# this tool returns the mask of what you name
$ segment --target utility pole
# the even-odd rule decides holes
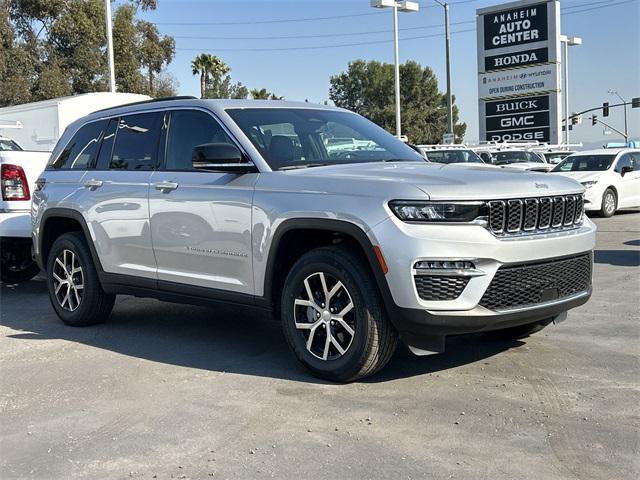
[[[111,92],[116,92],[115,72],[114,63],[113,43],[111,9],[110,0],[105,0],[105,9],[106,27],[107,47],[107,51],[109,74],[109,86]]]
[[[402,134],[401,131],[401,109],[400,86],[399,46],[398,19],[398,5],[394,0],[393,11],[394,44],[394,56],[395,60],[394,65],[394,75],[395,97],[396,134],[397,138],[400,139]]]
[[[451,79],[451,58],[450,54],[451,40],[450,28],[449,9],[449,4],[441,2],[440,0],[433,0],[444,8],[445,18],[445,36],[446,60],[447,104],[447,117],[448,133],[453,134],[453,113]]]
[[[628,102],[615,90],[611,89],[607,92],[610,94],[615,95],[623,102],[624,106],[624,113],[625,133],[625,137],[628,142],[628,127],[627,110],[627,106]]]

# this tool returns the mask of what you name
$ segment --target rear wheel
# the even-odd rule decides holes
[[[323,247],[311,251],[301,257],[292,268],[285,282],[281,307],[284,334],[290,347],[298,359],[317,376],[334,381],[344,382],[353,381],[373,374],[382,368],[390,359],[397,345],[396,331],[386,317],[375,281],[361,258],[346,249],[337,247]]]
[[[498,340],[513,340],[525,338],[544,329],[551,322],[538,322],[536,323],[523,325],[504,329],[486,332],[484,333],[489,337]]]
[[[607,189],[603,195],[602,206],[600,211],[600,215],[606,218],[612,217],[615,213],[617,208],[617,197],[615,193],[612,189]]]
[[[109,316],[115,302],[115,295],[105,293],[102,288],[88,247],[82,235],[75,232],[62,235],[54,242],[49,255],[47,265],[47,280],[50,300],[54,309],[61,320],[65,323],[72,326],[85,326],[97,324],[105,321]]]

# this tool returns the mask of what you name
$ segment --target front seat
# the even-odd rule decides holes
[[[277,135],[272,137],[269,148],[269,159],[272,170],[277,170],[281,167],[292,164],[296,159],[296,149],[293,140],[287,136]]]

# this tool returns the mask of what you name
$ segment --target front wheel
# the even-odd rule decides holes
[[[283,330],[288,343],[299,361],[319,377],[334,381],[344,382],[353,381],[373,374],[386,365],[395,350],[397,343],[397,333],[386,317],[378,289],[365,261],[346,248],[334,247],[323,247],[308,252],[295,263],[286,279],[281,304]]]
[[[600,212],[601,216],[607,218],[611,217],[615,214],[617,207],[617,197],[615,193],[612,189],[607,189],[603,195],[602,206]]]

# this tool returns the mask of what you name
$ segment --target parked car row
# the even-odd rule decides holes
[[[606,217],[614,215],[617,210],[640,207],[640,149],[624,148],[610,148],[582,152],[573,150],[576,146],[563,147],[533,144],[492,143],[478,146],[454,145],[417,145],[416,149],[430,162],[445,164],[483,164],[491,166],[563,175],[580,182],[586,188],[585,201],[585,210]]]

